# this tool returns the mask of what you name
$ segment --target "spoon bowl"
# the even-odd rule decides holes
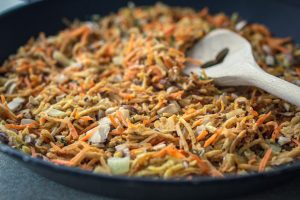
[[[228,48],[229,52],[228,53],[222,62],[211,67],[205,69],[206,74],[213,79],[216,84],[222,86],[254,86],[262,89],[271,94],[299,107],[300,107],[300,87],[279,78],[271,75],[262,70],[258,65],[255,60],[252,53],[252,48],[249,42],[238,34],[226,29],[216,29],[210,33],[201,40],[195,44],[195,46],[188,52],[188,56],[194,59],[200,60],[204,63],[215,59],[216,55],[223,49]],[[193,72],[201,76],[202,69],[198,66],[189,63],[184,70],[184,73],[188,74]]]

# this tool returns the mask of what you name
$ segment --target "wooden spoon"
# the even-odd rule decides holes
[[[215,59],[216,55],[223,49],[228,48],[229,51],[224,60],[220,63],[205,69],[205,71],[209,77],[213,78],[216,84],[222,86],[254,86],[262,89],[273,95],[299,107],[300,107],[300,87],[281,79],[267,73],[260,68],[254,59],[251,46],[249,42],[238,34],[226,29],[216,29],[210,33],[201,40],[188,52],[188,56],[195,59],[198,59],[205,62]],[[185,67],[184,73],[188,74],[192,72],[201,75],[202,69],[198,66],[196,66],[191,64]]]

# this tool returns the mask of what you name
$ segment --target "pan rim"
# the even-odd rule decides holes
[[[263,172],[258,172],[240,175],[227,175],[223,177],[200,176],[196,176],[192,179],[188,180],[183,178],[173,179],[168,179],[148,177],[127,176],[123,175],[110,175],[102,173],[94,173],[90,171],[74,167],[69,167],[61,165],[57,165],[52,162],[33,157],[15,149],[8,145],[0,143],[0,152],[5,154],[24,163],[46,168],[48,170],[82,176],[87,176],[93,178],[98,178],[104,180],[111,181],[134,182],[148,184],[155,183],[171,185],[186,184],[192,185],[205,184],[213,184],[217,182],[219,183],[223,182],[223,183],[235,181],[247,180],[256,178],[260,179],[262,178],[271,177],[282,174],[288,172],[292,172],[300,169],[300,161],[298,160],[292,163],[283,165],[271,170]]]

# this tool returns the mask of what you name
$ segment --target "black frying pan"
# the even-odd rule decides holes
[[[29,156],[17,151],[6,145],[0,144],[0,151],[16,159],[34,171],[44,176],[66,185],[82,190],[105,196],[133,199],[204,199],[221,197],[221,198],[234,196],[258,191],[268,187],[275,186],[279,183],[300,175],[300,162],[296,162],[292,164],[283,166],[269,172],[250,174],[252,175],[234,176],[223,178],[197,177],[191,180],[166,180],[158,179],[101,175],[78,169],[59,166]],[[0,60],[2,61],[28,40],[32,36],[36,36],[40,32],[46,32],[47,35],[56,33],[63,28],[62,18],[74,19],[77,18],[84,20],[88,19],[92,14],[106,15],[127,4],[125,0],[111,0],[107,1],[99,0],[50,0],[36,3],[16,8],[5,13],[0,16]],[[300,2],[296,0],[270,0],[266,1],[258,0],[193,0],[167,0],[162,2],[164,2],[170,5],[185,6],[189,6],[197,9],[208,6],[212,12],[225,11],[228,15],[237,10],[242,17],[250,21],[263,23],[270,27],[273,33],[279,36],[291,36],[300,43]],[[155,0],[140,0],[135,4],[139,5],[154,4]]]

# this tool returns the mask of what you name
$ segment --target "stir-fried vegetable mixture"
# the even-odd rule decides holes
[[[197,11],[187,8],[175,8],[158,4],[150,7],[133,7],[124,8],[114,14],[88,22],[74,22],[66,29],[54,36],[46,37],[43,33],[36,39],[31,40],[6,61],[0,69],[0,89],[1,93],[0,114],[0,141],[28,154],[57,164],[89,170],[99,173],[162,177],[218,176],[265,171],[280,165],[292,162],[300,156],[300,109],[256,88],[250,87],[228,87],[224,88],[216,87],[213,80],[206,76],[205,71],[201,77],[194,75],[184,75],[182,71],[188,61],[202,67],[206,63],[186,57],[185,52],[214,28],[223,27],[236,31],[251,42],[256,60],[264,70],[300,86],[300,49],[292,43],[290,38],[274,38],[267,28],[260,24],[249,24],[234,13],[231,17],[222,14],[210,15],[207,8]]]

